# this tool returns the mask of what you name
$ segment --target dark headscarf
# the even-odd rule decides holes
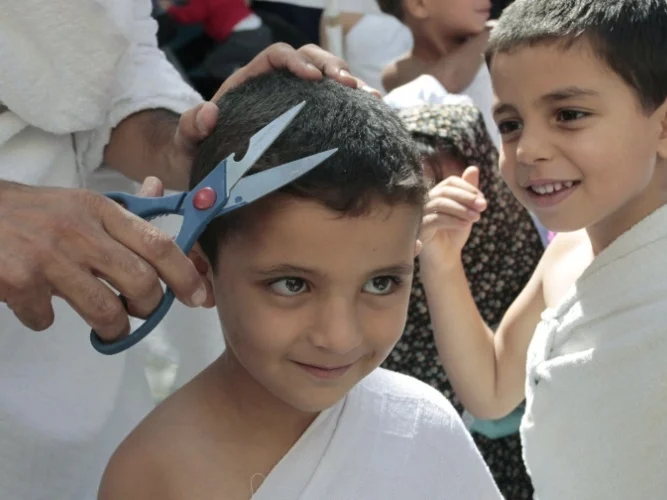
[[[530,215],[517,201],[499,174],[497,167],[498,155],[487,131],[480,111],[472,104],[452,104],[448,105],[430,105],[404,109],[399,112],[408,129],[420,144],[443,150],[457,159],[465,166],[474,165],[480,168],[480,188],[487,200],[487,208],[478,222],[474,224],[469,239],[462,252],[463,264],[474,300],[482,316],[489,326],[494,327],[499,323],[507,309],[528,282],[544,250],[539,233]],[[403,335],[383,366],[389,369],[413,376],[437,388],[463,413],[463,408],[458,400],[440,363],[435,345],[428,309],[417,260],[406,328]],[[475,440],[505,498],[510,499],[532,498],[532,487],[522,461],[519,434],[494,440],[475,434]]]

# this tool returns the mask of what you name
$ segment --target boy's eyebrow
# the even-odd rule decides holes
[[[297,266],[289,264],[279,264],[267,268],[261,269],[255,269],[254,271],[256,274],[268,276],[285,275],[283,276],[296,275],[314,275],[319,274],[315,270],[300,266]]]
[[[588,89],[575,86],[569,86],[563,88],[554,90],[540,97],[536,102],[541,103],[552,104],[561,101],[581,97],[599,96],[599,93],[591,89]],[[516,107],[507,103],[499,103],[493,106],[493,114],[494,116],[505,113],[516,113]]]
[[[414,266],[411,264],[398,264],[394,265],[376,269],[370,274],[376,276],[389,275],[409,275],[413,274],[414,270]]]
[[[591,89],[582,88],[577,86],[570,86],[559,89],[557,89],[544,95],[539,98],[539,101],[551,103],[578,97],[597,96],[599,93]]]
[[[316,270],[300,266],[297,266],[289,264],[280,264],[266,268],[253,270],[256,274],[269,277],[274,276],[307,275],[311,275],[312,276],[320,274]],[[414,271],[414,266],[411,264],[397,264],[380,268],[371,271],[370,275],[374,276],[387,275],[411,275]]]

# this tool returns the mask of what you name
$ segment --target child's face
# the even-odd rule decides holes
[[[311,200],[284,198],[279,202],[256,206],[261,212],[262,222],[251,225],[224,242],[220,250],[218,271],[211,279],[229,354],[244,373],[254,380],[267,397],[274,397],[299,411],[316,412],[331,406],[383,361],[401,335],[406,319],[420,215],[420,207],[399,205],[392,208],[378,202],[369,214],[356,217],[344,217]]]
[[[480,33],[484,30],[490,14],[491,4],[490,0],[424,0],[428,11],[428,18],[436,24],[438,29],[449,37],[465,37]]]
[[[514,193],[527,209],[534,212],[549,230],[565,232],[586,228],[603,231],[605,239],[612,239],[665,202],[665,167],[660,159],[667,154],[665,136],[665,106],[650,114],[642,109],[632,88],[595,56],[582,41],[578,46],[567,49],[549,43],[521,48],[509,53],[495,55],[490,67],[495,95],[494,116],[501,132],[503,141],[500,159],[501,173]]]

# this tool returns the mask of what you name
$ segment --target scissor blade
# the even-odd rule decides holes
[[[250,138],[248,148],[242,160],[237,162],[233,157],[229,159],[227,163],[226,176],[227,189],[229,193],[230,191],[243,176],[258,160],[298,114],[305,104],[305,100],[275,119],[255,134]]]
[[[336,152],[337,148],[330,150],[263,171],[241,179],[232,191],[230,195],[229,202],[230,208],[235,205],[250,203],[294,181],[320,164]]]

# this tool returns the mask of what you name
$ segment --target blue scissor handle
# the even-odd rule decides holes
[[[147,219],[162,215],[175,214],[179,213],[187,193],[182,193],[161,197],[142,197],[120,192],[107,192],[105,196],[124,206],[125,209],[138,216]]]
[[[115,201],[124,205],[126,209],[143,218],[148,218],[166,214],[183,213],[183,223],[175,241],[178,247],[187,255],[210,221],[222,212],[228,200],[224,195],[226,187],[226,180],[224,174],[227,165],[222,165],[220,169],[216,169],[218,174],[210,175],[201,183],[190,192],[173,195],[161,198],[146,198],[129,195],[125,193],[106,193],[105,195]],[[128,335],[116,341],[105,343],[95,331],[91,329],[90,340],[95,350],[102,354],[111,355],[119,353],[133,346],[147,336],[160,322],[165,316],[173,304],[175,296],[168,286],[157,307],[139,327]],[[215,190],[217,197],[215,201],[209,208],[204,209],[195,207],[194,200],[198,192],[202,189],[211,187],[206,185],[212,181],[221,189]]]

